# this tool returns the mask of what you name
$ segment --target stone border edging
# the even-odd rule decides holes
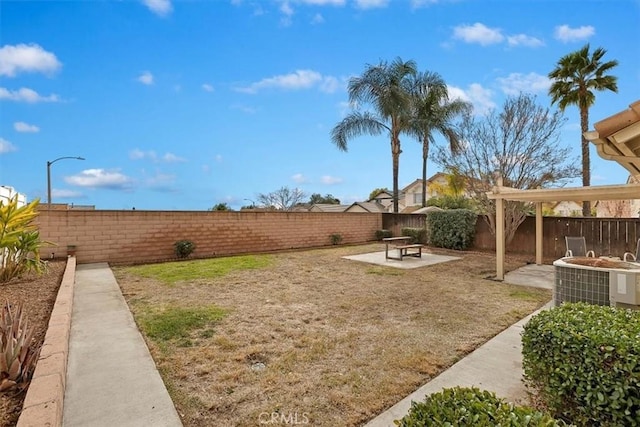
[[[48,327],[35,371],[26,395],[21,414],[18,420],[17,427],[45,426],[58,427],[62,425],[64,395],[65,391],[68,353],[76,267],[76,259],[73,255],[67,258],[67,263],[49,322]]]

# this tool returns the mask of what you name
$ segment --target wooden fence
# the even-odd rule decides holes
[[[592,218],[570,217],[543,217],[543,253],[545,258],[561,258],[566,252],[565,236],[584,236],[588,250],[594,250],[597,256],[609,255],[621,257],[625,252],[635,253],[637,241],[640,237],[640,218]],[[526,218],[524,222],[520,225],[513,239],[507,247],[507,252],[531,255],[535,255],[535,217],[531,216]],[[384,213],[382,222],[383,228],[392,230],[394,235],[400,235],[402,227],[422,227],[426,222],[426,215],[416,214],[390,214]],[[495,236],[491,233],[485,217],[479,216],[476,225],[476,231],[473,250],[495,251]]]

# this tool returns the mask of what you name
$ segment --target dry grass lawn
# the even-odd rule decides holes
[[[508,326],[540,307],[551,299],[551,291],[505,284],[485,279],[495,273],[494,254],[430,250],[435,253],[462,256],[461,260],[415,269],[403,270],[346,260],[341,256],[385,250],[382,244],[372,244],[266,255],[271,261],[261,268],[228,272],[218,277],[194,279],[170,285],[134,274],[130,268],[114,268],[117,279],[138,323],[144,313],[168,307],[198,308],[215,305],[227,313],[213,324],[190,332],[189,338],[170,341],[147,337],[148,344],[185,426],[255,426],[281,413],[285,420],[317,426],[357,426],[363,424],[401,399]],[[507,257],[507,272],[525,264],[525,260]]]

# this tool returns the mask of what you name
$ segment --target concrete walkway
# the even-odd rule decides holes
[[[64,427],[182,426],[181,421],[170,398],[142,337],[136,325],[108,263],[79,265],[77,269],[71,325],[67,374],[67,386],[65,392],[63,422]]]
[[[394,427],[394,420],[403,418],[408,412],[412,401],[424,401],[425,396],[438,392],[445,388],[449,388],[457,386],[466,387],[476,387],[494,392],[498,396],[516,404],[526,402],[526,392],[522,379],[521,334],[523,327],[538,311],[528,316],[506,329],[444,372],[366,424],[365,427]],[[553,289],[553,266],[545,265],[528,265],[505,275],[505,282],[512,284],[539,287],[549,289]],[[550,307],[549,302],[543,309]]]

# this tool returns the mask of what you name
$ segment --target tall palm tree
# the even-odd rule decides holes
[[[548,76],[553,82],[549,90],[549,94],[552,98],[552,104],[557,102],[560,110],[564,111],[567,106],[572,105],[578,106],[580,113],[583,186],[590,186],[590,166],[589,143],[583,134],[588,131],[589,119],[589,109],[595,102],[595,96],[594,91],[610,90],[617,93],[617,77],[605,74],[619,64],[616,60],[605,62],[601,61],[607,50],[596,48],[590,56],[589,51],[589,43],[579,50],[568,54],[559,60],[556,67]],[[583,216],[591,216],[590,201],[583,201]]]
[[[378,135],[387,132],[390,138],[392,155],[393,171],[393,211],[398,213],[398,200],[399,196],[398,183],[399,159],[401,151],[400,134],[408,129],[410,112],[410,97],[406,90],[406,80],[417,73],[417,67],[414,61],[406,61],[396,58],[393,62],[389,63],[382,61],[377,65],[368,65],[362,75],[350,79],[348,86],[349,100],[351,104],[358,107],[363,104],[368,104],[372,107],[372,111],[354,111],[349,114],[334,127],[331,133],[332,142],[342,151],[347,151],[347,140],[365,134]]]
[[[422,144],[422,206],[426,207],[427,173],[427,162],[431,143],[435,143],[434,132],[440,133],[448,140],[451,152],[455,154],[459,149],[459,139],[453,123],[455,117],[471,111],[471,104],[461,100],[449,101],[448,90],[446,84],[439,74],[430,72],[417,73],[410,83],[409,90],[412,96],[412,114],[411,125],[408,132],[415,136]]]

